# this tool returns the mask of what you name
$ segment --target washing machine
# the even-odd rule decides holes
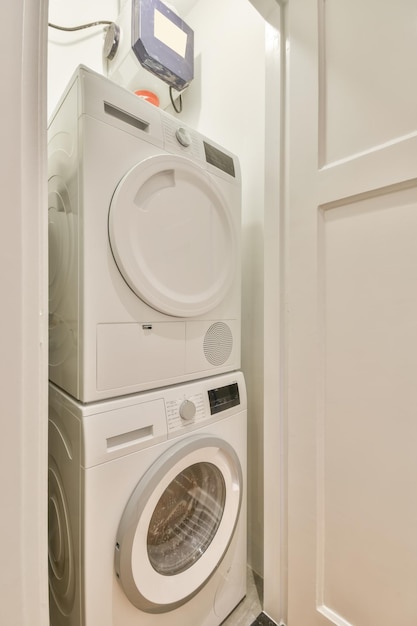
[[[238,158],[160,109],[106,78],[79,66],[52,118],[48,130],[49,196],[49,379],[77,399],[87,403],[240,369],[241,288],[240,283],[241,180]]]
[[[245,384],[241,371],[156,390],[83,405],[50,383],[49,424],[49,567],[51,626],[218,626],[246,594],[246,427],[247,411]]]

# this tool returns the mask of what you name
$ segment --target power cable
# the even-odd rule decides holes
[[[52,23],[48,23],[48,26],[52,28],[64,31],[75,31],[84,29],[92,27],[99,25],[109,25],[113,23],[112,21],[106,21],[102,20],[104,21],[98,21],[72,27],[65,27],[57,25]]]

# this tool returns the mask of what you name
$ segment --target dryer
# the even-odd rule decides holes
[[[238,158],[171,116],[106,78],[79,66],[53,116],[48,129],[49,195],[49,246],[50,380],[79,400],[89,402],[240,369],[241,288],[240,283],[241,178]]]
[[[51,625],[56,626],[182,626],[186,624],[218,626],[246,594],[246,394],[243,374],[236,372],[163,389],[84,405],[50,383],[49,426],[49,569]]]

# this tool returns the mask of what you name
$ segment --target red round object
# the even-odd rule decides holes
[[[148,101],[158,107],[160,103],[159,98],[155,93],[145,90],[138,90],[134,93],[138,96]]]

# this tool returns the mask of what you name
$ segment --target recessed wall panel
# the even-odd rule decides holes
[[[417,74],[417,3],[413,0],[398,0],[394,2],[372,0],[320,0],[321,17],[320,24],[321,55],[320,60],[320,123],[321,165],[352,158],[361,153],[369,151],[417,131],[417,92],[415,88],[415,78]]]
[[[365,198],[322,212],[320,224],[320,272],[321,284],[319,308],[321,322],[322,380],[322,402],[321,421],[318,425],[319,457],[318,487],[319,501],[318,524],[319,603],[325,612],[338,616],[334,624],[393,626],[396,622],[397,607],[401,606],[401,626],[414,626],[417,622],[417,594],[409,586],[417,581],[417,208],[417,189],[410,188]]]

